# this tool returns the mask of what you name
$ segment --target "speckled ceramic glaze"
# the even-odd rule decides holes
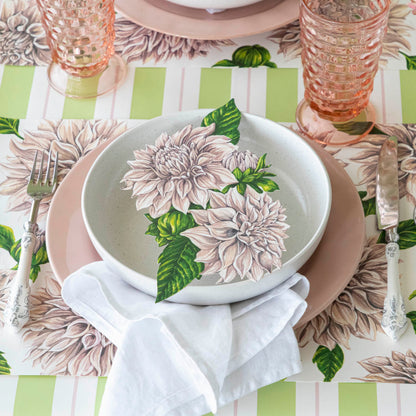
[[[331,187],[326,169],[314,150],[301,138],[290,130],[264,118],[245,114],[242,118],[239,129],[241,134],[239,145],[240,150],[250,150],[259,155],[267,153],[267,161],[281,190],[271,193],[272,199],[279,199],[286,208],[289,238],[285,240],[287,250],[283,255],[283,267],[267,275],[257,283],[245,280],[237,280],[227,284],[216,285],[219,276],[205,277],[198,281],[194,281],[169,300],[195,304],[214,304],[234,302],[258,295],[276,286],[294,273],[305,263],[315,250],[323,234],[328,220],[331,203]],[[157,259],[161,251],[151,236],[144,235],[149,223],[142,211],[137,211],[130,192],[121,189],[120,181],[128,169],[127,161],[132,159],[134,151],[154,142],[161,132],[174,133],[188,123],[198,127],[208,110],[188,111],[154,119],[120,136],[98,157],[88,175],[84,186],[82,200],[82,211],[88,233],[94,246],[109,267],[121,274],[128,283],[149,294],[156,295]]]

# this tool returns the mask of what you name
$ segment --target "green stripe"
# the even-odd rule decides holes
[[[378,412],[377,407],[377,387],[375,383],[339,383],[338,387],[339,399],[339,416],[377,416]]]
[[[106,377],[98,377],[95,404],[95,409],[94,416],[98,416],[103,395],[107,379]]]
[[[63,111],[62,118],[69,119],[90,119],[94,118],[96,100],[95,98],[89,99],[79,99],[65,98],[64,106]]]
[[[258,390],[257,401],[257,416],[295,416],[296,412],[296,382],[285,382],[281,381],[262,388]]]
[[[295,114],[297,105],[298,83],[298,70],[285,68],[281,69],[276,69],[268,68],[267,73],[266,111],[266,116],[267,118],[277,122],[295,122]]]
[[[14,410],[13,416],[51,416],[54,393],[56,377],[54,376],[19,376],[16,392]]]
[[[166,68],[136,68],[135,73],[130,118],[143,119],[148,119],[159,116],[162,114],[164,91],[165,84]]]
[[[26,117],[33,80],[35,68],[34,66],[5,66],[0,86],[0,117],[18,118],[22,118]]]
[[[401,70],[400,73],[401,98],[402,112],[402,123],[416,123],[416,70]]]
[[[231,85],[232,71],[231,69],[213,68],[201,68],[199,99],[199,108],[217,108],[227,103],[231,97]]]
[[[65,99],[62,118],[73,119],[90,119],[94,118],[95,107],[96,103],[96,98],[82,99],[75,99],[66,97]],[[69,95],[77,95],[77,91],[81,91],[85,95],[94,96],[97,92],[99,80],[102,74],[100,74],[91,78],[68,78],[66,93]]]

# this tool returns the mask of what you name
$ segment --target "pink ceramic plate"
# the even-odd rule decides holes
[[[317,249],[309,260],[302,268],[300,272],[307,276],[311,285],[310,293],[307,299],[308,308],[298,325],[306,322],[318,314],[330,304],[346,286],[352,277],[360,260],[365,238],[364,216],[362,206],[357,192],[348,175],[335,159],[320,147],[312,143],[316,151],[326,166],[332,185],[332,207],[326,231]],[[87,155],[70,172],[59,186],[54,197],[49,211],[46,234],[47,249],[51,266],[61,284],[67,276],[82,266],[86,264],[100,259],[91,242],[84,225],[81,212],[81,194],[84,181],[91,166],[99,154],[109,143],[108,141]]]
[[[195,39],[218,40],[247,36],[272,30],[285,25],[297,19],[299,14],[299,6],[297,0],[265,0],[243,7],[229,9],[219,13],[211,14],[204,10],[182,6],[163,0],[115,0],[116,10],[135,23],[162,33]]]

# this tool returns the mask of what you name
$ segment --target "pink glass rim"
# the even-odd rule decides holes
[[[337,22],[326,18],[322,16],[315,13],[309,6],[310,0],[301,0],[301,4],[312,14],[317,21],[321,21],[323,23],[329,23],[332,25],[339,27],[345,27],[346,25],[351,26],[358,26],[363,25],[367,26],[368,24],[381,18],[387,13],[390,7],[391,0],[384,0],[384,8],[380,12],[373,16],[367,19],[359,21],[353,22]]]
[[[70,10],[80,10],[88,8],[90,8],[97,3],[101,3],[104,1],[102,0],[88,0],[88,2],[86,6],[68,7],[67,6],[63,7],[64,8]],[[116,1],[114,0],[103,0],[109,3],[113,3]],[[61,7],[63,6],[58,6],[58,8],[63,8]]]

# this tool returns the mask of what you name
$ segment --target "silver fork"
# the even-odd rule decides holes
[[[42,154],[38,173],[36,176],[36,168],[38,156],[37,150],[35,156],[27,188],[27,193],[32,199],[30,218],[24,225],[24,233],[21,240],[21,253],[17,273],[12,282],[8,302],[4,311],[4,319],[6,325],[17,331],[28,321],[30,308],[29,297],[30,293],[29,280],[33,251],[36,240],[36,233],[38,229],[37,218],[39,206],[42,199],[52,194],[57,186],[57,180],[58,152],[56,154],[53,172],[51,176],[52,151],[49,152],[45,179],[43,180],[44,151]]]

